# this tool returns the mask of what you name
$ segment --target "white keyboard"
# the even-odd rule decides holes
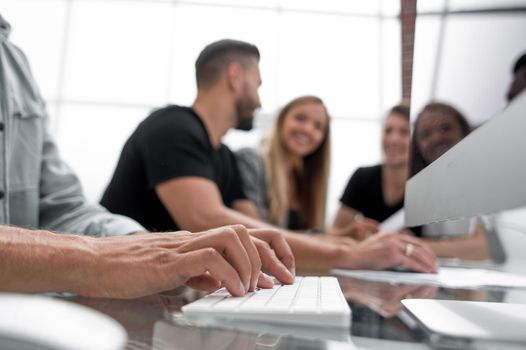
[[[296,277],[293,285],[276,285],[271,289],[260,289],[255,292],[248,293],[242,297],[232,297],[224,287],[192,303],[183,306],[182,311],[187,318],[217,318],[235,320],[243,320],[276,323],[281,323],[322,327],[349,327],[351,319],[351,310],[335,277]]]

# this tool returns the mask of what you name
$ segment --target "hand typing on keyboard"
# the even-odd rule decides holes
[[[294,284],[290,285],[283,285],[277,284],[271,289],[259,289],[242,297],[234,297],[223,288],[199,300],[184,306],[182,309],[186,317],[222,318],[226,319],[307,325],[319,327],[348,327],[350,323],[350,309],[343,295],[336,277],[296,277]]]
[[[159,234],[153,233],[141,236],[145,247],[151,241],[166,236],[165,243],[162,250],[153,256],[157,264],[164,264],[169,272],[159,274],[151,273],[149,278],[156,280],[160,286],[170,277],[174,286],[184,283],[192,288],[211,291],[223,286],[233,295],[242,296],[259,286],[266,288],[271,288],[273,283],[270,277],[262,273],[262,269],[272,274],[283,283],[292,283],[294,278],[292,273],[294,266],[294,260],[291,250],[281,234],[272,230],[258,230],[257,237],[253,237],[243,225],[235,225],[210,230],[198,233],[193,233],[181,231],[174,234]]]

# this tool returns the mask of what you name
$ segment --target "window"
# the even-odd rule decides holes
[[[114,168],[122,146],[139,121],[152,109],[169,103],[192,104],[195,94],[194,61],[204,45],[221,38],[231,37],[255,43],[261,51],[261,69],[263,84],[260,90],[263,105],[255,121],[258,129],[248,134],[232,131],[224,140],[234,148],[257,145],[269,129],[277,109],[300,94],[315,94],[324,99],[332,116],[333,146],[328,218],[331,219],[346,181],[356,167],[380,162],[380,132],[382,115],[400,100],[400,27],[398,19],[399,2],[390,0],[359,2],[346,1],[264,0],[251,1],[235,0],[182,0],[178,1],[144,0],[3,0],[2,15],[13,25],[12,40],[21,46],[28,56],[53,118],[52,129],[64,157],[79,174],[89,199],[98,200]]]

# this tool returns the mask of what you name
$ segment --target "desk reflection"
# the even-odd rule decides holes
[[[367,281],[349,277],[339,279],[345,298],[357,304],[364,305],[384,317],[390,317],[397,316],[402,309],[401,300],[411,298],[433,298],[437,291],[437,287],[426,285],[396,285],[379,282]]]
[[[286,327],[244,322],[236,324],[232,321],[215,324],[196,325],[187,321],[179,312],[182,306],[206,294],[186,288],[180,288],[170,295],[158,295],[132,300],[97,299],[74,297],[70,300],[105,313],[123,325],[127,331],[129,339],[126,349],[134,350],[151,349],[159,350],[172,349],[178,350],[191,349],[248,349],[317,349],[321,350],[352,349],[358,346],[368,349],[415,349],[430,348],[428,334],[413,321],[405,316],[399,301],[406,298],[427,298],[501,302],[506,301],[526,303],[526,290],[495,290],[484,288],[470,290],[418,285],[395,285],[390,283],[367,281],[356,278],[342,276],[338,278],[345,296],[351,305],[352,311],[351,329],[338,330],[334,329],[320,333],[320,329],[309,329],[302,327]],[[470,347],[477,349],[489,349],[479,344]]]
[[[156,322],[154,326],[153,349],[158,350],[165,350],[169,349],[180,350],[191,350],[195,349],[210,350],[245,350],[268,349],[306,349],[319,350],[333,348],[328,342],[321,340],[295,338],[288,336],[278,335],[262,332],[254,333],[237,330],[222,329],[216,328],[187,326],[163,320]],[[352,344],[344,344],[346,349],[353,349]]]

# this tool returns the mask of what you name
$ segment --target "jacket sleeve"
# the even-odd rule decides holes
[[[39,220],[41,228],[59,232],[78,233],[93,236],[109,236],[124,235],[140,231],[146,231],[141,225],[129,218],[109,213],[104,207],[94,203],[89,203],[83,194],[80,182],[78,178],[67,164],[61,159],[56,144],[45,127],[45,132],[42,153],[39,208]]]

